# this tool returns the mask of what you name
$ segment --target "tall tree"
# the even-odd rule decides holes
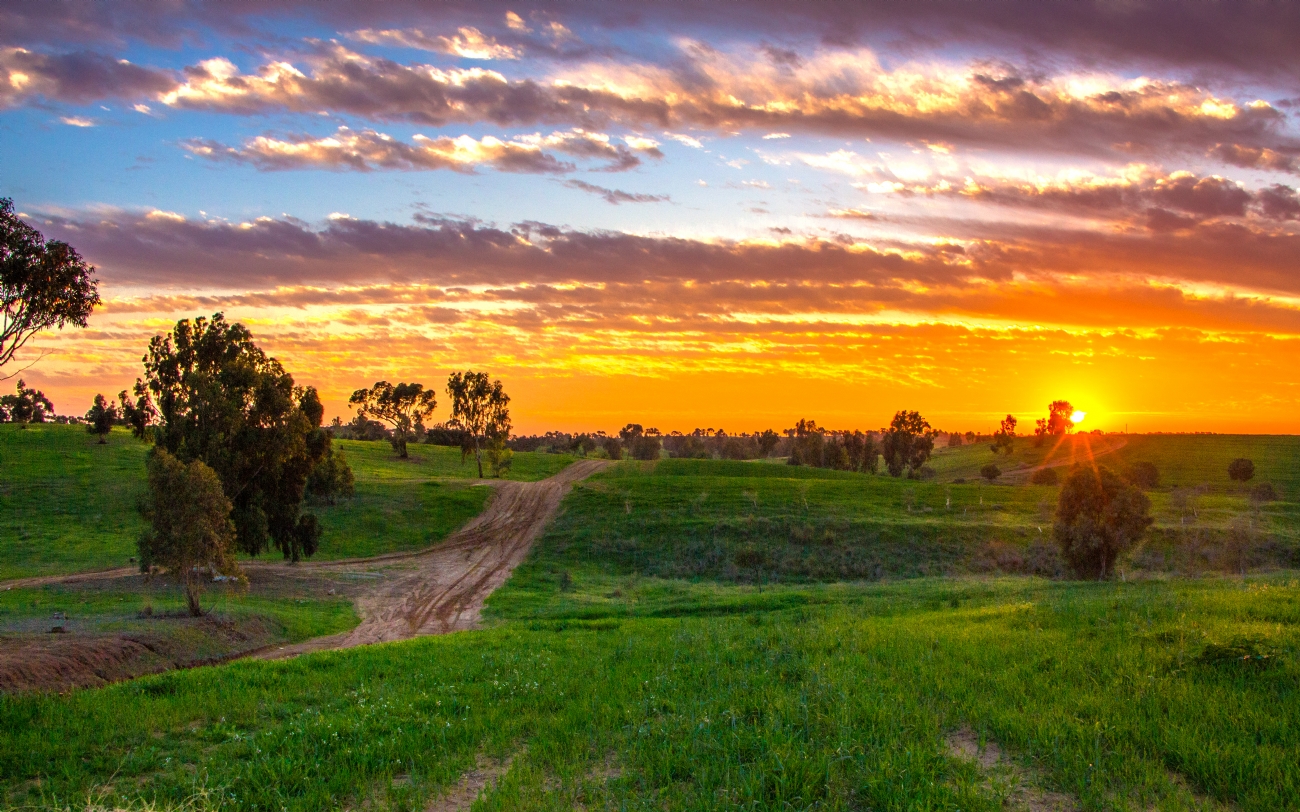
[[[119,417],[116,406],[101,394],[96,394],[92,406],[85,416],[88,432],[99,436],[99,444],[106,444],[106,437],[111,431],[113,425]]]
[[[999,431],[994,434],[995,443],[990,447],[995,454],[1003,450],[1008,456],[1012,453],[1018,420],[1009,413],[1000,423]]]
[[[464,373],[454,373],[448,378],[447,391],[452,400],[452,422],[465,432],[462,447],[462,458],[473,454],[477,464],[479,478],[483,477],[481,454],[483,448],[488,442],[508,439],[511,428],[509,407],[510,398],[504,391],[500,380],[489,382],[488,373],[469,370]]]
[[[906,473],[912,477],[928,461],[933,451],[935,432],[930,425],[918,412],[904,410],[896,413],[888,430],[883,433],[882,451],[887,469],[891,476],[898,477]]]
[[[230,518],[232,506],[215,471],[197,459],[186,464],[158,446],[150,452],[147,465],[148,497],[140,508],[149,525],[139,539],[138,548],[142,572],[150,572],[153,566],[161,566],[183,586],[190,615],[201,616],[200,598],[203,580],[211,573],[242,578],[234,553],[236,530]]]
[[[137,379],[133,388],[134,399],[128,396],[128,390],[123,390],[118,394],[119,410],[122,420],[131,428],[133,435],[142,440],[147,439],[148,430],[154,423],[158,415],[149,394],[147,386],[141,379]]]
[[[431,389],[427,390],[420,383],[400,383],[394,385],[386,381],[378,381],[370,389],[357,389],[352,395],[349,402],[357,407],[358,417],[382,420],[392,426],[391,445],[402,459],[408,458],[407,443],[413,437],[416,426],[422,426],[424,418],[431,416],[436,408],[436,393]]]
[[[15,215],[12,199],[0,199],[0,368],[7,364],[32,336],[43,330],[73,325],[84,327],[93,308],[100,303],[93,267],[85,263],[76,250],[66,243],[54,240],[46,241],[40,233]]]
[[[1060,549],[1062,557],[1077,577],[1104,579],[1112,574],[1119,557],[1135,546],[1152,522],[1149,498],[1140,490],[1106,467],[1075,466],[1061,487],[1053,530],[1054,537]]]
[[[1045,428],[1048,434],[1055,435],[1062,435],[1067,433],[1075,426],[1071,418],[1074,412],[1074,408],[1070,402],[1065,400],[1055,400],[1049,406],[1049,414]]]
[[[314,389],[297,387],[282,366],[256,346],[248,329],[239,323],[227,323],[220,312],[210,319],[180,320],[170,335],[155,336],[145,358],[145,384],[159,416],[153,435],[155,443],[184,462],[200,460],[215,471],[233,508],[232,515],[239,549],[254,556],[274,545],[292,562],[315,553],[321,531],[313,515],[300,513],[306,478],[329,446],[320,424],[323,413]]]
[[[7,413],[7,421],[23,424],[45,422],[47,416],[52,416],[54,412],[53,404],[41,391],[26,387],[25,382],[19,378],[15,394],[0,397],[0,409]]]

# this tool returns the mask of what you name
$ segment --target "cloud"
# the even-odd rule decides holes
[[[390,29],[386,30],[362,29],[352,32],[347,36],[354,40],[371,44],[388,45],[444,53],[468,59],[483,60],[493,60],[497,59],[514,60],[520,58],[520,49],[498,43],[493,37],[485,35],[475,27],[459,27],[457,34],[451,37],[427,35],[419,29]]]
[[[626,192],[602,187],[579,180],[574,179],[563,182],[565,186],[594,194],[602,198],[608,203],[616,205],[623,203],[643,203],[664,202],[669,200],[669,196]]]
[[[13,106],[35,99],[41,99],[80,104],[108,98],[135,98],[163,92],[175,85],[175,78],[170,72],[136,65],[126,61],[87,51],[47,54],[12,47],[0,49],[0,108]]]
[[[1293,149],[1291,154],[1282,154],[1272,149],[1234,144],[1219,144],[1209,151],[1209,155],[1230,165],[1246,168],[1300,173],[1300,161],[1295,155],[1298,151]]]
[[[621,171],[637,166],[641,161],[629,148],[613,144],[605,134],[578,131],[519,136],[507,141],[489,135],[478,139],[468,136],[431,138],[417,133],[411,145],[374,130],[355,131],[342,126],[334,135],[322,137],[299,135],[282,139],[264,135],[249,139],[241,147],[231,147],[211,140],[191,139],[182,146],[194,155],[212,160],[248,163],[266,171],[309,168],[370,170],[448,170],[470,172],[483,165],[503,172],[530,173],[565,173],[578,169],[574,163],[562,161],[545,151],[549,149],[584,159],[608,160],[602,171]],[[641,146],[640,152],[659,153],[654,147]]]
[[[92,119],[86,117],[76,116],[67,116],[59,118],[59,121],[66,125],[81,128],[90,128],[96,126],[96,122]]]

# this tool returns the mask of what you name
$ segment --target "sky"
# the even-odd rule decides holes
[[[880,428],[899,409],[918,409],[939,429],[991,431],[1007,412],[1028,426],[1060,397],[1089,413],[1081,429],[1297,433],[1300,418],[1300,3],[918,0],[914,2],[342,2],[0,1],[0,195],[47,237],[68,241],[96,266],[103,303],[85,328],[42,334],[12,366],[69,415],[133,383],[149,340],[182,319],[225,312],[347,421],[349,393],[381,379],[442,386],[451,370],[488,370],[511,394],[516,432],[615,429],[630,421],[667,430],[783,428],[805,417],[832,428]]]

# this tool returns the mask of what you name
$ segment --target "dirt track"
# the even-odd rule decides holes
[[[485,599],[508,579],[552,517],[570,487],[606,465],[600,460],[584,460],[573,464],[549,479],[530,483],[498,482],[496,495],[483,513],[433,548],[419,552],[345,561],[298,564],[299,569],[381,573],[385,576],[355,598],[363,621],[353,631],[259,652],[255,657],[276,659],[313,651],[348,647],[470,629],[478,625]],[[246,567],[250,576],[286,570],[288,566],[266,564]]]

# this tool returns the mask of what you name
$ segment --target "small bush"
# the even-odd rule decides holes
[[[1255,468],[1254,464],[1251,460],[1243,458],[1236,458],[1228,465],[1228,473],[1231,480],[1244,483],[1252,479],[1255,473]]]
[[[982,477],[990,483],[997,479],[1002,473],[1000,469],[997,465],[991,463],[983,466],[979,472]]]
[[[1261,503],[1275,501],[1279,499],[1279,495],[1274,487],[1271,483],[1258,483],[1250,489],[1250,499],[1255,502]]]
[[[1055,468],[1042,468],[1037,470],[1031,475],[1030,480],[1031,484],[1052,486],[1057,485],[1059,481],[1059,477]]]
[[[1159,471],[1152,462],[1137,462],[1130,466],[1126,472],[1126,478],[1134,485],[1145,490],[1149,490],[1157,487],[1159,483]]]

